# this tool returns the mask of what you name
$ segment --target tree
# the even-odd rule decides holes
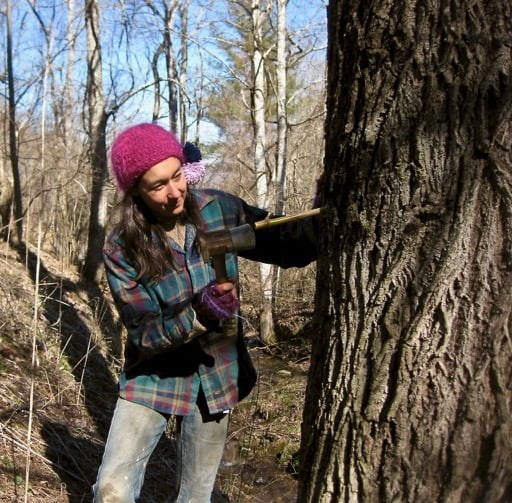
[[[267,94],[265,52],[263,32],[264,26],[267,21],[272,4],[257,0],[252,0],[251,9],[251,36],[252,40],[251,55],[252,70],[251,81],[251,113],[253,128],[253,158],[256,181],[256,199],[259,206],[268,209],[273,202],[268,188],[269,184],[266,159],[267,139],[265,116],[267,104],[266,100]],[[262,263],[259,268],[262,291],[262,308],[260,314],[260,333],[262,340],[268,343],[275,342],[274,325],[272,310],[272,298],[273,290],[272,286],[273,270],[271,265]]]
[[[6,173],[3,156],[0,159],[0,239],[6,240],[9,236],[9,222],[11,213],[11,209],[13,197],[13,185]]]
[[[275,193],[275,203],[276,213],[280,214],[284,212],[286,188],[287,135],[287,128],[288,124],[287,113],[287,68],[286,45],[286,0],[277,0],[277,60],[276,64],[277,124],[277,138],[276,157],[275,182],[276,186]]]
[[[187,97],[185,91],[188,77],[187,73],[188,67],[188,47],[189,43],[188,36],[188,15],[190,3],[190,0],[186,0],[179,3],[179,16],[181,21],[180,38],[180,47],[179,76],[178,97],[180,125],[180,132],[179,136],[182,143],[186,142],[188,135],[187,112]]]
[[[509,502],[512,497],[512,346],[510,342],[512,299],[512,180],[510,173],[512,138],[510,134],[512,98],[510,35],[512,28],[512,3],[508,0],[484,0],[451,2],[331,0],[328,11],[328,76],[325,173],[326,187],[322,194],[331,212],[322,233],[322,256],[318,264],[316,309],[319,337],[314,338],[302,437],[302,467],[299,502],[379,501]]]
[[[107,201],[106,194],[106,182],[108,175],[106,142],[105,133],[108,116],[105,105],[102,82],[102,66],[100,37],[99,8],[97,0],[85,0],[85,17],[87,37],[87,84],[86,88],[87,100],[87,132],[89,140],[89,157],[92,175],[91,192],[91,203],[87,247],[87,251],[83,273],[84,278],[91,281],[98,281],[101,273],[102,251],[105,235]]]
[[[20,178],[19,163],[16,116],[16,104],[13,63],[12,38],[12,18],[11,1],[7,0],[6,13],[6,20],[7,30],[6,28],[7,66],[8,94],[9,112],[9,151],[11,163],[14,191],[14,214],[16,226],[16,238],[19,243],[23,238],[23,230],[22,217],[23,213],[21,183]]]
[[[146,5],[150,8],[154,16],[161,19],[162,23],[162,41],[160,45],[157,49],[153,58],[153,72],[155,76],[156,87],[154,115],[159,112],[160,88],[158,69],[158,60],[160,55],[163,54],[165,58],[165,65],[167,82],[168,96],[169,128],[173,131],[177,131],[178,125],[178,94],[176,89],[178,82],[178,74],[176,57],[173,45],[173,27],[176,13],[179,7],[177,0],[166,1],[162,0],[160,6],[161,12],[152,0],[145,0]]]
[[[75,0],[67,0],[66,3],[67,18],[66,33],[66,40],[68,48],[68,53],[63,94],[63,98],[64,108],[68,109],[71,108],[73,101],[73,78],[75,67],[75,56],[76,36],[74,28],[75,22]],[[69,140],[68,136],[71,132],[73,123],[71,114],[63,114],[62,121],[62,126],[64,142]]]

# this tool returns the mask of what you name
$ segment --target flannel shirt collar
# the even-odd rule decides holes
[[[192,194],[200,212],[209,204],[215,200],[215,197],[203,190],[197,189],[189,189]],[[121,246],[125,243],[118,229],[114,229],[107,238],[106,243],[106,248],[111,249],[114,244],[118,246]],[[191,239],[195,238],[195,231],[192,236],[187,236],[187,242]]]
[[[189,189],[193,196],[199,210],[200,211],[202,211],[204,207],[205,207],[215,199],[214,196],[202,190],[193,189]]]

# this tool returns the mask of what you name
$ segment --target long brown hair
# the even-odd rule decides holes
[[[134,190],[130,190],[125,193],[119,204],[120,218],[116,228],[122,240],[124,249],[128,259],[134,266],[137,272],[137,279],[144,277],[157,281],[171,268],[177,269],[174,253],[164,229]],[[193,193],[189,190],[186,195],[184,203],[184,209],[178,220],[179,223],[192,223],[198,231],[202,229],[202,220]]]

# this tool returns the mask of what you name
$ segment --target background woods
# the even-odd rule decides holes
[[[270,210],[282,212],[285,199],[290,212],[309,207],[322,161],[322,140],[324,61],[323,4],[309,4],[305,14],[301,2],[290,3],[291,20],[287,20],[281,3],[279,22],[277,2],[224,1],[206,2],[127,1],[123,2],[10,0],[2,17],[6,59],[1,79],[5,83],[2,158],[4,213],[2,230],[12,239],[33,245],[38,221],[42,226],[44,250],[57,254],[65,264],[78,265],[84,279],[98,283],[101,278],[101,251],[107,223],[108,207],[114,203],[114,188],[108,178],[106,147],[114,133],[137,121],[157,121],[177,131],[180,137],[198,142],[209,166],[208,184],[239,193],[252,203],[265,204]],[[264,298],[275,311],[280,278],[275,273],[261,281],[255,278],[253,305],[262,306]],[[13,198],[11,227],[5,224]],[[294,152],[287,161],[287,151]]]
[[[395,1],[364,2],[332,0],[328,9],[329,30],[326,147],[326,188],[324,196],[333,213],[323,240],[328,253],[319,263],[316,311],[319,332],[330,336],[314,339],[303,431],[302,469],[299,501],[319,502],[358,501],[446,501],[453,502],[510,501],[512,497],[511,421],[512,353],[510,341],[512,268],[510,250],[512,186],[510,177],[512,81],[511,38],[512,29],[511,2],[499,0],[465,2]]]

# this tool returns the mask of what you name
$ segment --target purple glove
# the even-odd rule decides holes
[[[205,326],[210,327],[212,323],[221,320],[225,320],[230,318],[236,313],[240,306],[239,301],[234,294],[234,290],[226,291],[221,290],[218,284],[213,283],[203,288],[196,296],[193,302],[193,307],[196,312],[199,321]]]

